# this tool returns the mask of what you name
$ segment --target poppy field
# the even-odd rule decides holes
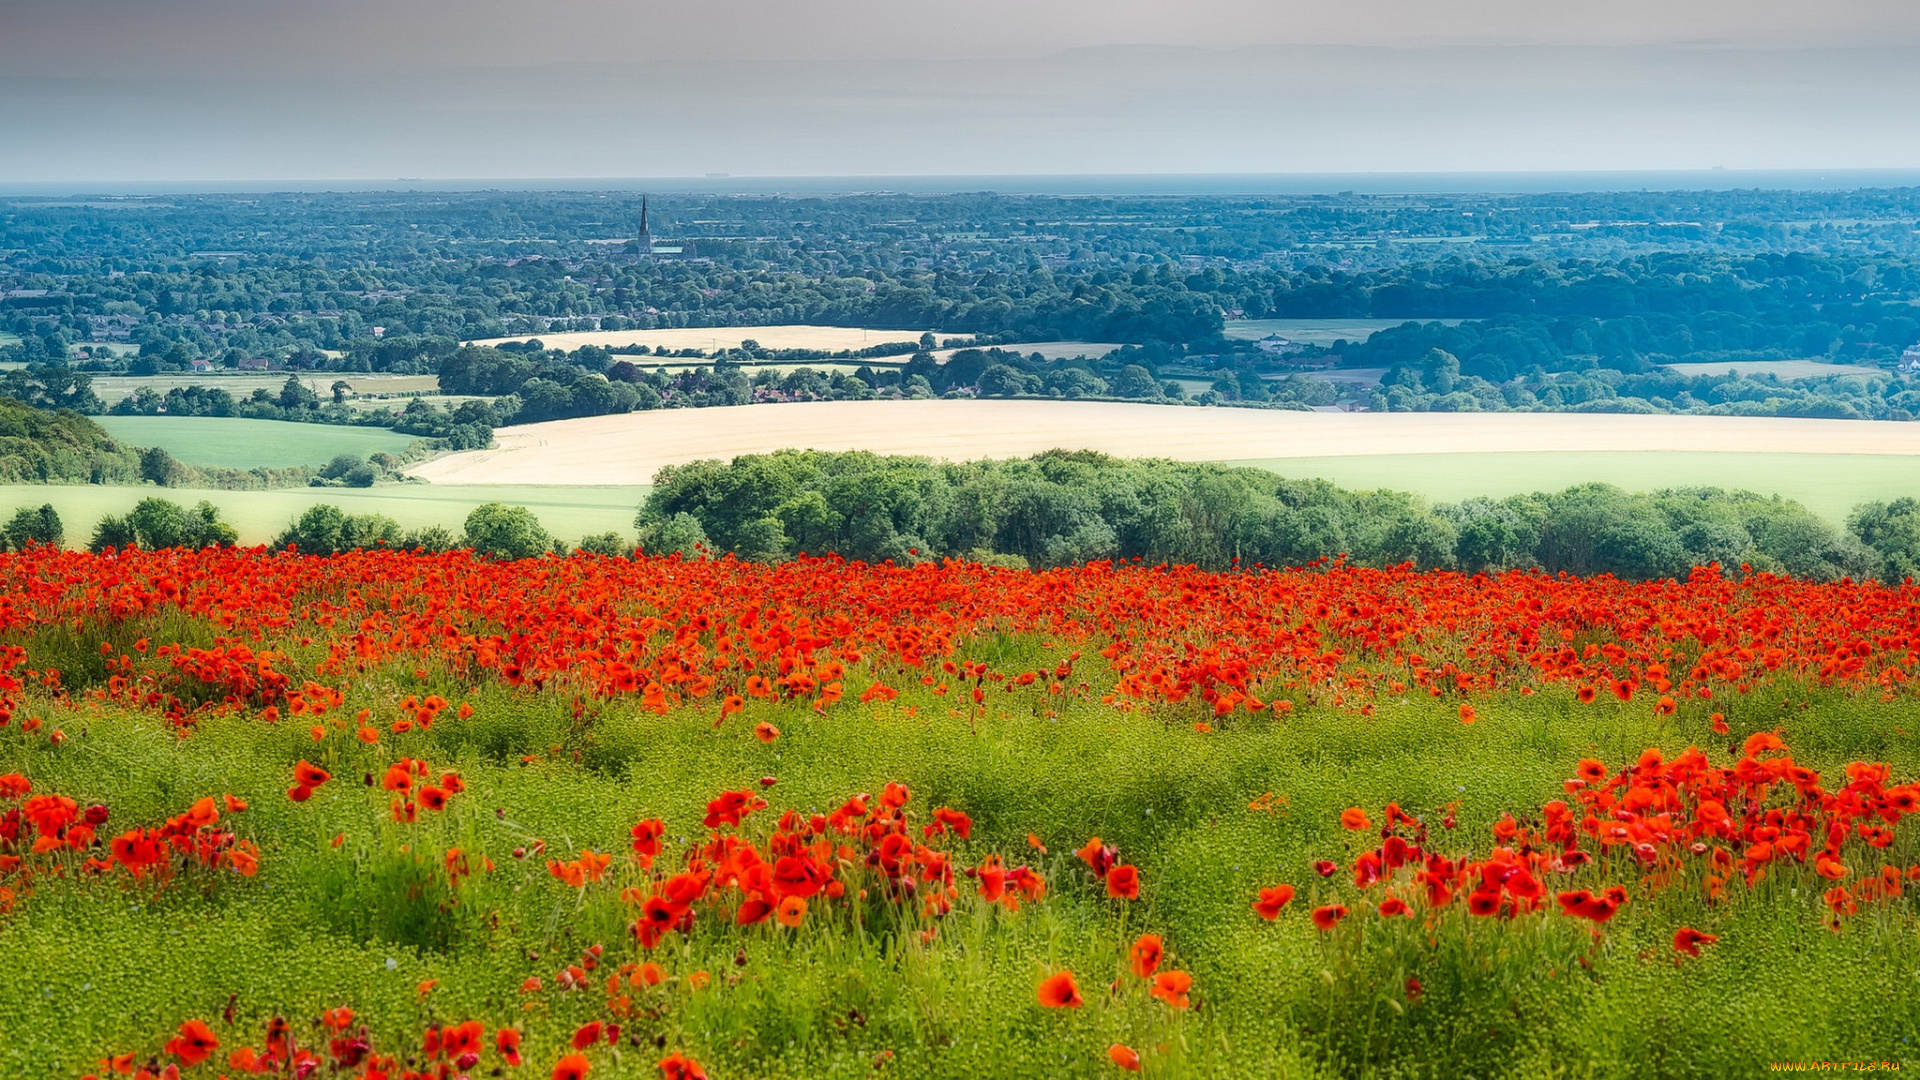
[[[1844,1061],[1892,1068],[1915,1058],[1920,974],[1920,586],[1812,582],[1712,567],[1683,582],[1315,567],[1227,572],[1109,564],[1028,573],[955,562],[910,565],[579,556],[508,562],[379,551],[320,558],[255,549],[84,554],[37,548],[0,558],[0,1068],[6,1077],[689,1078],[867,1076],[1571,1077],[1760,1075],[1778,1064]]]

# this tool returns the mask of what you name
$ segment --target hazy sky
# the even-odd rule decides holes
[[[836,0],[0,0],[0,181],[656,176],[1274,172],[1920,167],[1920,2],[1908,0]]]

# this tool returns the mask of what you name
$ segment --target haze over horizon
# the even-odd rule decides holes
[[[1145,0],[951,3],[823,0],[807,3],[568,0],[537,6],[500,0],[327,0],[299,5],[258,0],[9,0],[0,6],[1,182],[453,178],[1298,173],[1849,169],[1920,169],[1920,7],[1900,0],[1620,2],[1602,9],[1568,2],[1363,0],[1346,4],[1197,0],[1174,14]]]

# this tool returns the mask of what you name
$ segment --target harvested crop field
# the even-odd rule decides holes
[[[477,340],[472,343],[483,346],[537,339],[548,349],[574,350],[588,345],[615,349],[629,345],[644,345],[651,348],[716,350],[735,348],[748,339],[767,349],[857,350],[881,344],[918,342],[921,330],[889,330],[803,325],[767,326],[696,327],[652,330],[564,332]]]
[[[1920,455],[1920,425],[1864,421],[1600,414],[1323,413],[1111,403],[936,400],[813,403],[660,411],[500,428],[495,449],[454,454],[417,465],[411,474],[441,484],[642,485],[663,465],[791,448],[857,450],[952,459],[1023,456],[1058,448],[1095,450],[1116,455],[1205,461],[1386,455],[1583,453],[1637,451],[1701,453]]]

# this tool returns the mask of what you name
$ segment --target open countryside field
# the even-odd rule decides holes
[[[1685,377],[1724,375],[1736,370],[1745,375],[1756,376],[1772,375],[1784,381],[1852,375],[1887,375],[1886,369],[1856,364],[1838,364],[1821,361],[1795,360],[1708,363],[1676,363],[1665,365],[1670,370]]]
[[[143,486],[49,485],[0,485],[0,518],[10,517],[17,509],[53,505],[65,525],[67,546],[84,546],[99,520],[108,514],[123,515],[143,498],[161,498],[188,506],[205,499],[220,508],[222,519],[235,526],[242,544],[267,543],[310,506],[330,503],[351,514],[383,514],[407,530],[439,525],[457,534],[475,506],[494,501],[529,507],[551,533],[565,540],[611,531],[632,536],[634,515],[649,489],[645,487],[537,486],[481,486],[398,484],[363,489],[306,487],[243,491]]]
[[[412,444],[414,438],[383,428],[316,424],[219,417],[107,416],[93,418],[117,441],[139,447],[161,447],[178,460],[196,466],[223,468],[284,467],[324,464],[340,453],[364,458],[377,450],[397,454]]]
[[[1354,318],[1310,319],[1263,319],[1231,320],[1226,323],[1223,336],[1237,340],[1255,340],[1276,334],[1303,344],[1329,346],[1340,340],[1365,341],[1374,333],[1412,321],[1421,323],[1438,322],[1444,325],[1458,325],[1462,319],[1388,319]]]
[[[433,375],[394,375],[373,373],[283,372],[217,372],[199,373],[181,372],[149,376],[103,375],[93,376],[93,390],[109,406],[143,388],[164,394],[170,389],[197,386],[222,389],[239,399],[261,389],[277,394],[291,373],[323,399],[330,399],[334,382],[347,382],[352,388],[349,394],[361,396],[400,393],[433,393],[439,390],[438,377]]]
[[[1396,454],[1234,460],[1228,464],[1266,468],[1285,476],[1319,478],[1350,489],[1389,489],[1418,492],[1435,501],[1451,502],[1479,496],[1495,497],[1561,489],[1584,482],[1607,482],[1633,492],[1682,487],[1714,487],[1776,495],[1797,501],[1835,526],[1843,526],[1848,512],[1860,503],[1920,495],[1920,455],[1602,451],[1592,452]]]
[[[696,327],[669,329],[618,331],[582,331],[475,340],[472,344],[489,345],[538,339],[546,348],[570,351],[588,345],[613,348],[630,345],[643,345],[653,348],[718,350],[738,347],[745,340],[753,340],[768,349],[814,349],[832,351],[859,349],[881,344],[919,341],[922,330],[886,330],[804,325],[767,326]]]
[[[452,454],[415,466],[409,473],[439,483],[641,485],[664,465],[783,449],[858,450],[953,459],[1024,456],[1056,448],[1090,449],[1120,456],[1206,461],[1404,455],[1446,459],[1446,455],[1643,453],[1836,455],[1836,469],[1851,455],[1920,456],[1920,425],[1855,421],[1591,414],[1323,413],[1111,403],[938,400],[890,402],[832,402],[650,412],[499,428],[494,449]],[[1751,480],[1764,488],[1766,477],[1756,468]]]

